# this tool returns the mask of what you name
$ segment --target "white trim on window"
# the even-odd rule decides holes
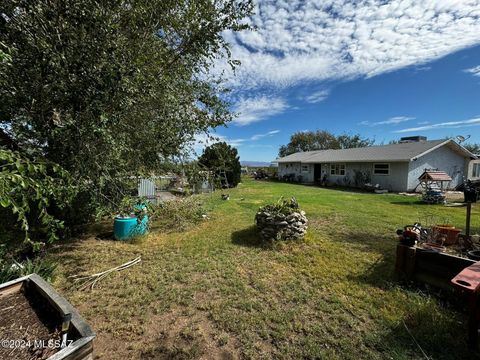
[[[474,163],[472,167],[472,177],[476,178],[479,177],[480,177],[480,163]]]
[[[346,164],[334,163],[332,164],[330,164],[330,175],[337,176],[344,176],[346,173]]]
[[[390,164],[388,163],[374,163],[373,166],[373,175],[381,175],[385,176],[390,175]]]
[[[304,173],[309,173],[310,171],[310,166],[308,165],[301,165],[301,172]]]

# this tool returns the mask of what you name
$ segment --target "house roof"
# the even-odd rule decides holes
[[[443,140],[435,140],[412,142],[356,148],[332,150],[324,150],[301,152],[296,153],[277,159],[277,163],[289,163],[293,162],[310,163],[341,162],[377,162],[382,161],[395,162],[410,161],[420,157],[442,146],[447,145],[453,150],[461,154],[465,157],[476,158],[474,155],[451,139],[449,140],[441,139]]]
[[[422,181],[451,181],[452,179],[446,172],[442,171],[432,171],[426,170],[418,179]]]

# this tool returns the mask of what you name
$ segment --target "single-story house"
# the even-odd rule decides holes
[[[475,161],[477,157],[452,139],[434,140],[428,140],[424,137],[416,136],[402,138],[399,143],[395,144],[346,149],[299,152],[277,159],[279,178],[289,177],[304,183],[316,183],[326,179],[327,183],[349,186],[362,186],[366,183],[377,184],[383,188],[392,191],[416,191],[419,184],[419,178],[425,170],[432,169],[446,172],[453,179],[448,185],[449,190],[463,183],[466,177],[473,175],[479,176],[478,171],[480,164]]]

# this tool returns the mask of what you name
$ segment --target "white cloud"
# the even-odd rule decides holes
[[[288,106],[284,99],[279,97],[274,97],[260,96],[253,98],[241,98],[234,106],[234,111],[239,114],[237,118],[234,119],[234,123],[240,126],[246,125],[260,121],[283,112],[288,108]]]
[[[260,139],[266,137],[272,136],[280,132],[280,130],[273,130],[263,134],[258,134],[254,135],[249,139],[255,141]]]
[[[259,30],[237,33],[225,32],[224,37],[230,43],[233,57],[240,60],[242,64],[237,71],[237,76],[229,79],[231,86],[244,90],[258,88],[283,88],[311,81],[323,81],[352,78],[362,76],[369,77],[413,65],[419,67],[428,62],[458,50],[480,43],[480,0],[393,0],[387,2],[383,0],[358,1],[340,0],[309,1],[299,0],[259,0],[255,14],[249,21]],[[218,64],[219,71],[226,68],[224,64]]]
[[[308,102],[309,103],[317,103],[322,101],[326,99],[328,96],[330,92],[329,90],[321,90],[314,92],[304,98],[304,100]]]
[[[395,116],[397,117],[392,117],[386,120],[378,122],[375,122],[363,121],[358,124],[368,126],[389,125],[395,125],[408,121],[415,119],[415,117],[403,116]]]
[[[202,133],[196,134],[192,144],[194,151],[198,153],[203,151],[204,148],[213,144],[217,142],[225,142],[233,147],[237,147],[245,145],[250,141],[255,141],[259,140],[263,138],[272,136],[280,132],[280,130],[272,130],[262,134],[256,134],[248,138],[236,138],[232,139],[225,136],[213,133],[208,134]],[[269,147],[272,145],[250,144],[249,147]]]
[[[474,67],[473,68],[465,69],[464,72],[472,74],[475,76],[480,76],[480,65]]]
[[[211,145],[217,142],[225,142],[233,147],[238,147],[244,144],[248,139],[236,138],[238,139],[231,139],[221,135],[213,134],[200,133],[196,134],[192,145],[195,152],[199,153],[203,151],[206,147]]]
[[[476,117],[478,118],[474,118],[466,120],[446,122],[432,124],[423,126],[408,128],[403,129],[394,131],[396,133],[401,133],[421,131],[436,129],[453,128],[458,128],[476,126],[480,125],[480,117]]]

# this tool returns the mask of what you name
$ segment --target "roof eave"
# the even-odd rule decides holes
[[[468,157],[472,159],[476,159],[477,157],[472,153],[462,146],[451,139],[448,139],[443,142],[429,149],[422,153],[415,156],[410,159],[412,161],[416,160],[421,157],[445,145],[449,144],[453,144],[459,151],[464,153],[466,158],[467,157]]]

